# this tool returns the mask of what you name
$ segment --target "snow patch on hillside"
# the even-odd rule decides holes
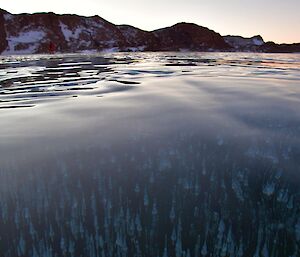
[[[32,30],[32,31],[23,32],[21,33],[17,36],[11,36],[7,39],[10,41],[14,43],[31,43],[40,42],[45,36],[45,32],[41,30],[35,30],[37,31]]]
[[[250,38],[246,38],[239,36],[225,36],[223,37],[226,43],[237,49],[244,48],[249,49],[252,47],[260,46],[264,45],[265,42],[264,41],[260,36],[255,36]]]
[[[90,33],[92,33],[83,27],[77,27],[74,31],[69,29],[69,27],[67,25],[60,21],[59,25],[60,25],[61,30],[64,36],[66,41],[69,42],[74,39],[79,39],[81,34],[84,32]]]
[[[39,44],[44,38],[46,34],[45,33],[44,31],[40,30],[32,30],[30,31],[22,32],[17,36],[13,36],[11,35],[7,37],[8,45],[7,49],[2,53],[4,54],[27,54],[35,52],[35,51]]]
[[[111,53],[118,52],[121,50],[117,47],[110,47],[112,48],[107,48],[102,50],[101,52],[104,53]]]
[[[257,38],[253,38],[252,41],[254,45],[259,46],[263,45],[264,44],[264,40],[263,42],[262,40]]]
[[[88,34],[92,33],[83,27],[80,27],[76,28],[76,29],[73,34],[73,36],[75,39],[79,39],[80,36],[84,31],[90,33]]]
[[[60,25],[61,30],[64,36],[66,41],[71,41],[69,40],[73,37],[73,33],[68,27],[68,26],[60,21],[59,25]]]
[[[146,46],[139,46],[137,47],[130,47],[129,46],[128,51],[134,52],[138,52],[143,51],[146,49]]]

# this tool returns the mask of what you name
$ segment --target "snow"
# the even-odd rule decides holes
[[[252,41],[254,45],[259,46],[263,45],[265,43],[263,41],[257,38],[253,38]]]
[[[73,36],[73,32],[67,28],[69,27],[60,21],[59,25],[60,25],[61,30],[64,36],[66,41],[70,41],[70,40]]]
[[[139,46],[137,47],[132,47],[126,48],[129,50],[127,51],[135,52],[144,51],[146,47],[147,46]]]
[[[227,43],[231,45],[236,48],[242,47],[257,46],[261,46],[265,43],[264,42],[260,37],[256,36],[255,36],[251,38],[244,38],[240,36],[225,36],[224,38],[226,42]]]
[[[84,28],[83,27],[80,27],[76,28],[76,29],[73,34],[74,36],[73,35],[74,38],[78,39],[80,35],[84,30]]]
[[[14,37],[14,36],[9,37],[8,40],[15,43],[33,43],[41,41],[44,37],[45,36],[45,32],[40,30],[35,30],[37,31],[32,30],[32,31],[23,32],[19,34],[20,35]]]
[[[73,39],[79,39],[80,34],[82,34],[85,29],[82,27],[77,27],[75,30],[75,31],[70,30],[68,26],[62,22],[60,21],[59,25],[60,25],[61,30],[65,38],[65,40],[69,42],[70,41]]]
[[[7,37],[8,45],[7,49],[2,53],[5,54],[9,54],[14,53],[23,54],[27,54],[35,52],[36,48],[38,47],[38,43],[45,37],[45,32],[41,30],[32,30],[30,31],[22,32],[17,36],[9,36]],[[28,46],[24,49],[17,50],[16,48],[19,44],[28,44]]]
[[[77,52],[79,53],[84,54],[94,54],[98,52],[96,49],[91,49],[87,50],[83,50]]]
[[[37,47],[36,43],[29,46],[25,49],[19,50],[15,50],[15,47],[16,45],[10,42],[9,41],[9,45],[8,48],[4,51],[3,51],[2,55],[19,54],[31,54],[35,53],[35,51]]]
[[[117,47],[110,47],[112,48],[107,48],[101,51],[101,53],[112,53],[120,51],[121,50]]]

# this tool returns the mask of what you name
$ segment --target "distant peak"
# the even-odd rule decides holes
[[[264,41],[262,36],[260,35],[256,35],[251,38],[254,38]]]
[[[179,22],[175,24],[175,26],[178,25],[197,25],[195,23],[183,22]]]
[[[245,37],[237,35],[226,35],[223,37],[228,38],[234,38],[249,39],[257,39],[263,41],[264,41],[261,35],[257,35],[250,37]]]
[[[182,22],[178,22],[180,23],[175,23],[177,24],[173,25],[173,27],[184,26],[199,27],[200,27],[200,26],[194,23]]]

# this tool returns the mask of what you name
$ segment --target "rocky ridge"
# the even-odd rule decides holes
[[[0,53],[4,55],[15,54],[27,54],[57,52],[64,53],[99,51],[243,51],[266,52],[300,52],[300,44],[283,44],[279,45],[272,42],[265,43],[261,36],[257,36],[250,38],[245,38],[238,36],[222,36],[214,31],[204,27],[191,23],[179,23],[169,27],[156,30],[151,32],[142,30],[129,25],[116,25],[98,16],[86,17],[68,14],[60,15],[53,13],[17,14],[12,14],[4,10],[0,10]]]

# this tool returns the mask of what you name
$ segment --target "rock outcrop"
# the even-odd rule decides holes
[[[225,36],[223,37],[226,43],[228,43],[234,50],[239,51],[261,51],[262,45],[263,47],[265,43],[263,39],[260,35],[258,35],[250,38],[246,38],[239,36]]]
[[[275,53],[300,53],[300,43],[288,44],[277,44],[273,42],[267,42],[264,46],[264,52]]]
[[[0,53],[1,53],[6,50],[8,45],[7,40],[7,38],[5,26],[5,15],[7,15],[7,12],[1,9],[0,10]]]
[[[195,24],[185,23],[180,23],[170,27],[150,32],[146,31],[127,25],[115,25],[105,20],[98,16],[88,17],[84,17],[76,15],[59,15],[52,13],[20,14],[14,15],[1,10],[0,19],[2,28],[0,33],[0,52],[3,54],[14,54],[47,53],[53,51],[65,53],[70,52],[95,51],[109,50],[118,51],[171,51],[186,50],[209,51],[219,51],[231,48],[224,40],[221,35],[213,31]]]
[[[231,48],[224,40],[221,35],[207,28],[199,26],[195,24],[191,23],[179,23],[175,25],[170,27],[169,27],[153,31],[155,36],[160,39],[161,45],[161,50],[166,51],[194,50],[194,51],[223,50],[227,50]]]
[[[7,48],[3,52],[7,54],[18,53],[45,53],[48,51],[50,42],[56,46],[56,51],[63,52],[72,52],[88,50],[100,50],[122,46],[124,40],[121,32],[115,25],[97,16],[89,17],[83,17],[76,15],[59,15],[52,13],[23,14],[15,15],[5,13],[3,16],[3,24],[6,35]]]
[[[150,32],[146,31],[127,25],[116,25],[109,22],[98,16],[86,17],[75,15],[59,15],[51,13],[19,14],[15,15],[0,9],[0,54],[17,54],[47,53],[51,52],[68,53],[90,51],[101,51],[105,50],[120,51],[244,51],[267,52],[300,52],[300,44],[285,44],[279,45],[272,42],[265,43],[261,36],[255,36],[251,38],[245,38],[238,36],[227,36],[223,37],[219,34],[207,28],[191,23],[179,23],[170,27],[164,28]]]
[[[117,26],[121,32],[124,38],[124,42],[123,50],[132,51],[156,51],[160,50],[160,40],[153,33],[139,29],[129,25],[120,25],[118,26]]]

